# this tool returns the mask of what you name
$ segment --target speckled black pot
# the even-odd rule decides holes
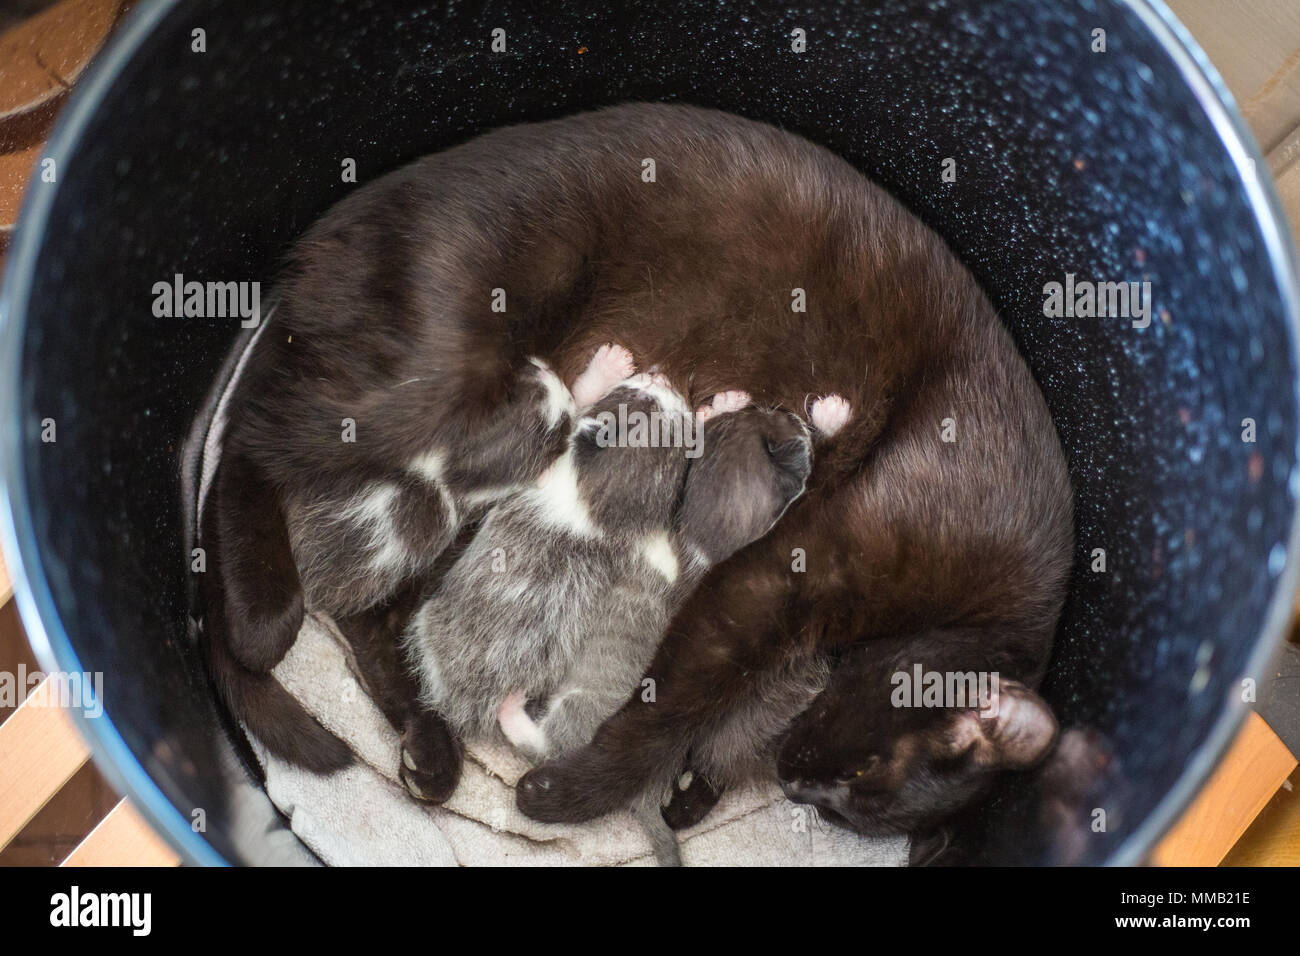
[[[344,192],[339,163],[352,156],[364,179],[495,126],[630,100],[686,100],[781,124],[835,149],[894,191],[958,250],[998,305],[1040,379],[1070,458],[1078,511],[1078,563],[1047,692],[1066,721],[1094,725],[1111,739],[1126,785],[1102,797],[1112,825],[1086,844],[1085,861],[1137,861],[1207,773],[1242,715],[1240,678],[1257,675],[1285,620],[1295,578],[1291,535],[1297,486],[1296,289],[1291,246],[1269,184],[1242,174],[1259,154],[1205,59],[1155,0],[965,0],[828,4],[789,11],[771,3],[589,3],[536,15],[532,4],[495,2],[484,16],[474,3],[146,0],[77,92],[49,146],[59,181],[33,184],[4,285],[3,451],[7,499],[4,541],[24,619],[45,667],[104,672],[105,717],[83,721],[102,768],[194,862],[287,860],[302,852],[293,838],[262,829],[273,817],[222,729],[190,640],[179,447],[236,333],[236,322],[153,318],[152,283],[173,276],[266,279],[289,241]],[[1156,318],[1143,330],[1122,319],[1045,319],[1042,287],[1069,272],[1098,280],[1151,280]],[[1024,796],[1012,788],[987,815],[980,858],[1053,861],[1050,841],[1013,836],[997,821]],[[489,31],[506,28],[510,53],[489,53]],[[807,30],[808,52],[791,52],[793,27]],[[943,158],[956,158],[957,182],[940,182]],[[205,29],[207,52],[191,53],[191,29]],[[44,418],[57,421],[57,443],[40,441]],[[1106,30],[1107,52],[1091,52],[1093,29]],[[1242,442],[1242,419],[1257,422],[1257,442]],[[1090,570],[1095,548],[1106,549],[1107,571]],[[206,834],[191,830],[194,808],[206,811]]]

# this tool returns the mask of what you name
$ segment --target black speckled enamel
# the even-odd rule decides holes
[[[210,844],[232,861],[254,855],[231,825],[213,704],[190,647],[177,449],[236,332],[237,321],[153,318],[153,282],[172,277],[268,280],[289,241],[352,186],[340,182],[341,159],[356,158],[361,181],[492,127],[631,100],[683,100],[783,125],[835,150],[894,192],[954,247],[995,301],[1039,378],[1068,454],[1077,501],[1078,556],[1047,693],[1066,723],[1089,722],[1110,736],[1129,785],[1086,859],[1105,860],[1150,812],[1202,746],[1247,666],[1284,567],[1297,483],[1296,371],[1285,306],[1252,209],[1227,150],[1176,68],[1132,10],[1111,0],[1027,0],[818,4],[590,3],[545,10],[532,2],[465,3],[186,0],[172,10],[118,77],[72,155],[62,157],[54,206],[42,240],[25,321],[21,409],[30,507],[53,598],[84,669],[105,671],[106,712],[150,774],[183,814],[204,806]],[[1152,325],[1137,330],[1124,318],[1043,318],[1044,285],[1069,273],[1096,280],[1151,281]],[[1024,859],[1028,842],[1001,828],[991,811],[984,859]],[[506,28],[509,53],[489,53],[491,28]],[[791,52],[791,28],[807,29],[808,52]],[[57,443],[40,442],[41,419],[57,420]],[[207,53],[190,52],[192,28],[206,29]],[[1093,28],[1106,29],[1107,53],[1090,51]],[[940,181],[943,158],[956,158],[956,183]],[[1089,570],[1096,548],[1106,549],[1106,573]],[[1257,422],[1257,442],[1242,442],[1244,418]]]

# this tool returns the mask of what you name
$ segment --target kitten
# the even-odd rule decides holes
[[[322,447],[317,475],[304,476],[277,495],[257,475],[249,449],[270,450],[250,437],[258,420],[248,403],[226,437],[206,539],[222,554],[217,574],[210,579],[204,635],[211,670],[229,707],[272,752],[320,772],[336,769],[352,759],[345,745],[310,716],[266,673],[288,649],[307,609],[347,619],[387,605],[407,587],[427,576],[463,524],[534,477],[564,449],[579,400],[588,404],[632,370],[631,355],[619,346],[598,347],[570,391],[544,360],[529,357],[515,377],[515,391],[500,408],[479,422],[479,430],[447,435],[435,443],[411,443],[405,467],[380,469],[357,461],[345,476],[335,459],[349,457],[342,442],[329,456]],[[259,396],[266,419],[280,420],[311,388],[301,382],[273,396]],[[329,382],[317,385],[324,403],[331,399]],[[273,559],[277,548],[293,559],[289,566]],[[425,743],[441,756],[445,746]],[[371,685],[401,678],[393,673]],[[319,413],[308,422],[320,426]]]
[[[647,612],[628,622],[631,627],[612,627],[604,614],[577,622],[585,633],[564,677],[545,701],[527,701],[526,695],[516,689],[502,704],[497,716],[506,739],[535,763],[587,743],[601,722],[615,712],[635,689],[673,612],[701,580],[709,568],[767,532],[803,490],[811,467],[811,444],[806,426],[791,413],[754,407],[744,392],[721,393],[696,414],[702,423],[702,456],[690,464],[677,508],[672,539],[673,563],[680,569],[671,587],[664,588],[654,577],[633,577],[617,581],[616,592],[639,592]]]
[[[444,578],[435,595],[421,606],[407,626],[403,642],[422,683],[424,704],[440,713],[462,736],[479,736],[495,728],[498,705],[514,691],[533,698],[547,697],[558,686],[594,627],[601,627],[616,644],[663,628],[663,607],[680,578],[680,562],[670,537],[673,515],[689,463],[684,440],[660,442],[662,436],[690,436],[695,426],[686,400],[659,375],[642,374],[617,386],[581,418],[568,451],[531,487],[501,502],[487,515],[472,543]],[[605,414],[663,422],[667,427],[641,443],[606,444],[599,420]]]
[[[809,430],[793,414],[754,408],[742,392],[721,393],[696,414],[702,455],[693,462],[677,447],[626,447],[601,441],[603,423],[653,411],[683,423],[690,419],[685,401],[656,376],[641,376],[614,390],[579,422],[570,455],[560,460],[536,488],[520,493],[490,513],[473,544],[407,628],[405,643],[425,687],[424,701],[464,735],[485,733],[494,715],[506,738],[535,762],[585,742],[633,691],[672,613],[710,567],[768,531],[803,489],[811,466]],[[680,862],[675,839],[662,821],[657,798],[632,808],[648,832],[658,861],[669,866]],[[525,701],[545,699],[545,712],[534,722]]]

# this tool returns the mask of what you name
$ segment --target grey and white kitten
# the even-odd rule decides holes
[[[688,469],[673,523],[672,543],[677,575],[667,587],[652,575],[618,581],[614,589],[622,604],[634,601],[641,607],[639,615],[613,618],[616,623],[595,617],[583,623],[586,634],[566,676],[547,700],[537,701],[516,690],[503,701],[497,716],[505,737],[532,762],[541,762],[589,742],[599,725],[622,705],[634,691],[649,695],[654,689],[641,679],[671,618],[712,567],[767,532],[803,490],[812,463],[809,430],[792,414],[753,407],[744,392],[719,393],[696,416],[702,423],[702,454]]]
[[[629,377],[588,410],[580,420],[569,447],[535,485],[499,503],[483,521],[479,531],[432,596],[412,616],[402,640],[420,678],[424,705],[438,711],[461,736],[492,733],[500,703],[515,691],[529,698],[548,698],[561,683],[596,625],[617,640],[636,637],[662,625],[663,606],[680,578],[680,558],[672,540],[673,516],[689,464],[687,442],[610,442],[602,439],[601,416],[608,414],[657,421],[665,431],[683,436],[694,433],[695,423],[685,399],[656,374]]]
[[[618,709],[635,689],[673,614],[712,566],[764,534],[803,490],[812,464],[808,428],[792,413],[754,408],[743,392],[720,393],[693,418],[684,399],[657,376],[637,376],[612,391],[580,420],[570,449],[537,486],[496,507],[435,595],[413,617],[403,641],[421,679],[424,701],[464,735],[490,734],[495,717],[506,737],[532,761],[540,761],[588,742],[601,722]],[[699,457],[691,462],[688,447],[608,441],[608,423],[657,413],[663,435],[696,427]],[[676,844],[654,800],[633,809],[646,828],[660,863],[679,863]]]

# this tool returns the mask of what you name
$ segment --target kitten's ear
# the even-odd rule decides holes
[[[990,694],[983,708],[977,711],[967,711],[954,718],[949,743],[955,754],[972,750],[976,762],[1002,769],[1025,769],[1039,762],[1050,750],[1057,736],[1058,724],[1050,708],[1038,694],[1019,682],[1003,680]]]
[[[589,448],[593,450],[604,446],[602,442],[602,434],[603,425],[600,419],[590,416],[579,419],[573,431],[573,441],[576,446]]]

